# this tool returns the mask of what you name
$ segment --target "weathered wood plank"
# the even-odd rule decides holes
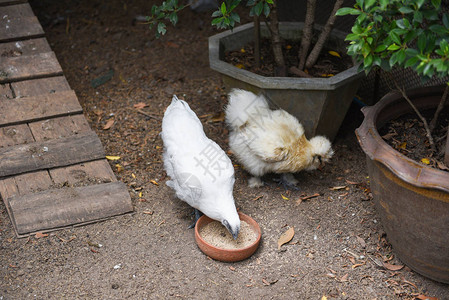
[[[0,56],[4,58],[7,57],[16,57],[24,55],[33,55],[33,54],[50,52],[52,51],[50,46],[45,38],[37,38],[35,39],[31,39],[20,41],[10,42],[4,43],[0,43]],[[1,18],[1,12],[0,15]]]
[[[36,16],[28,17],[8,17],[4,18],[0,18],[0,42],[8,42],[40,37],[44,36],[44,32]]]
[[[17,97],[22,98],[20,97],[38,96],[38,95],[55,93],[56,92],[67,91],[71,89],[65,77],[63,76],[57,76],[55,77],[43,78],[23,81],[15,82],[11,83],[12,90]]]
[[[55,76],[62,74],[62,69],[53,52],[47,52],[45,53],[39,53],[31,55],[25,55],[14,57],[7,57],[4,59],[0,60],[0,83],[4,83],[38,78]]]
[[[0,148],[0,177],[24,173],[32,171],[40,170],[72,165],[78,163],[100,159],[105,157],[104,151],[101,143],[98,137],[93,131],[89,131],[75,135],[69,137],[34,143],[9,147],[5,148]]]
[[[0,6],[5,6],[17,4],[25,3],[28,1],[26,0],[0,0]]]
[[[4,127],[0,127],[0,148],[8,147],[11,146],[24,144],[31,143],[35,141],[31,132],[30,128],[25,124],[20,124],[18,125],[8,126]]]
[[[103,160],[98,160],[75,165],[67,167],[51,169],[49,172],[55,184],[62,184],[66,183],[70,185],[76,185],[82,183],[88,183],[92,184],[97,183],[103,183],[117,181],[117,180],[109,164],[106,159],[101,159]]]
[[[41,170],[43,171],[32,172],[15,176],[4,178],[6,179],[0,179],[0,194],[3,200],[14,196],[21,196],[45,190],[49,188],[54,184],[47,170]]]
[[[23,196],[15,196],[5,200],[12,213],[11,218],[18,234],[21,235],[38,231],[45,231],[60,228],[70,225],[88,223],[133,211],[132,203],[125,184],[119,181],[115,182],[83,187],[54,189]]]
[[[40,120],[54,117],[65,116],[71,114],[77,114],[82,113],[82,109],[74,92],[75,91],[63,91],[51,94],[41,95],[34,97],[15,98],[4,101],[0,101],[0,126],[16,124]]]
[[[1,9],[2,19],[5,15],[8,17],[30,17],[34,16],[34,14],[31,7],[28,3],[24,3],[22,4],[11,5],[4,7],[2,7]]]
[[[61,117],[38,121],[28,124],[34,137],[37,142],[52,139],[60,138],[69,136],[83,132],[90,131],[90,128],[88,123],[83,114],[78,115]]]
[[[2,101],[4,99],[10,99],[14,97],[13,92],[9,83],[5,83],[7,84],[0,84],[0,101]]]

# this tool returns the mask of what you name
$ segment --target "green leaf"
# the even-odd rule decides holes
[[[382,52],[386,50],[388,46],[384,44],[380,44],[382,45],[377,46],[374,51],[375,52]]]
[[[365,10],[367,10],[377,1],[375,0],[366,0],[365,3]]]
[[[441,0],[432,0],[431,2],[435,9],[438,10],[441,4]]]
[[[410,67],[416,65],[419,61],[418,57],[413,57],[409,59],[408,59],[405,64],[404,66],[407,68],[408,67]]]
[[[346,7],[342,7],[344,8],[340,8],[336,13],[337,16],[352,15],[360,15],[362,12],[359,10],[354,8]]]
[[[431,31],[436,33],[440,35],[445,35],[449,34],[449,32],[444,26],[437,24],[433,24],[435,25],[431,25],[429,28]]]
[[[211,17],[216,18],[214,17],[219,17],[223,16],[220,10],[216,10],[218,11],[214,11],[211,16]]]
[[[387,50],[394,51],[400,49],[401,47],[396,44],[392,43],[394,44],[392,44],[389,46],[388,46]]]
[[[157,32],[160,34],[165,35],[166,31],[166,25],[163,23],[159,23],[157,27]]]
[[[399,8],[399,11],[404,14],[408,14],[413,12],[415,11],[411,8],[406,6],[403,6]]]
[[[446,29],[449,29],[449,15],[447,14],[443,14],[442,19],[444,25]]]
[[[222,2],[221,7],[220,9],[223,16],[225,16],[227,14],[227,10],[225,2]]]
[[[265,2],[263,12],[266,18],[267,17],[268,17],[271,11],[270,6],[266,3]]]
[[[259,1],[255,7],[254,6],[254,11],[257,16],[260,16],[263,10],[264,6],[263,4],[265,4],[262,1],[260,3]]]

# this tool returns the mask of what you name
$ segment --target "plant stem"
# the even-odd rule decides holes
[[[446,144],[445,148],[444,163],[448,168],[449,166],[449,125],[448,128],[446,135]]]
[[[313,29],[315,18],[315,12],[316,4],[317,0],[307,0],[307,6],[304,24],[301,41],[300,49],[298,54],[299,60],[298,69],[303,71],[308,53],[311,43],[313,34]]]
[[[260,67],[260,21],[258,16],[256,14],[254,17],[254,35],[255,45],[254,47],[255,67],[258,68]]]
[[[310,53],[306,61],[305,68],[310,68],[314,66],[324,45],[327,40],[335,22],[337,16],[336,15],[337,10],[342,6],[344,0],[336,0],[334,7],[329,17],[327,22],[324,27],[314,47]]]
[[[269,25],[271,36],[273,53],[276,65],[275,75],[284,77],[287,76],[287,73],[285,61],[282,49],[282,40],[280,34],[279,28],[279,24],[277,12],[277,8],[275,4],[273,4],[270,14],[270,19]]]
[[[407,95],[404,89],[399,86],[397,82],[393,78],[393,82],[394,82],[397,89],[399,90],[403,97],[409,104],[413,109],[422,122],[426,131],[426,135],[428,139],[432,152],[435,153],[436,151],[436,147],[428,124],[426,120],[421,114],[417,108],[412,102]]]
[[[438,120],[439,115],[441,111],[444,107],[447,99],[448,97],[449,89],[449,85],[447,85],[445,89],[442,97],[437,108],[431,121],[429,125],[429,128],[431,132],[433,132],[436,126],[436,124]]]

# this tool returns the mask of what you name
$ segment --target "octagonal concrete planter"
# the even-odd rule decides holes
[[[280,107],[296,117],[303,125],[308,138],[318,135],[324,135],[333,140],[337,133],[360,83],[363,73],[358,71],[357,65],[330,78],[265,77],[236,67],[223,60],[226,51],[238,50],[254,40],[253,22],[225,32],[220,33],[209,38],[209,55],[210,67],[221,74],[224,83],[227,89],[240,88],[257,93],[262,93],[270,100],[274,107]],[[300,39],[302,33],[303,23],[281,22],[280,27],[281,34],[284,39],[295,40]],[[346,33],[334,30],[329,40],[332,49],[345,49],[344,40]],[[269,32],[265,24],[261,24],[261,37],[269,37]]]
[[[432,279],[449,284],[449,173],[419,163],[406,157],[388,145],[378,133],[378,129],[388,122],[413,111],[410,106],[399,93],[390,93],[383,97],[376,105],[362,108],[366,119],[356,131],[358,140],[367,157],[367,164],[371,189],[378,214],[393,250],[404,263],[417,272]],[[427,87],[413,90],[406,93],[420,111],[436,108],[443,93],[443,87]]]

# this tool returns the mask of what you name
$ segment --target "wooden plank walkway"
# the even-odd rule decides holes
[[[22,237],[39,232],[46,232],[76,225],[83,225],[134,211],[126,185],[117,180],[105,158],[105,154],[99,138],[90,128],[75,94],[71,89],[54,54],[45,38],[43,29],[26,1],[14,0],[0,0],[0,196],[5,204],[17,235]]]

